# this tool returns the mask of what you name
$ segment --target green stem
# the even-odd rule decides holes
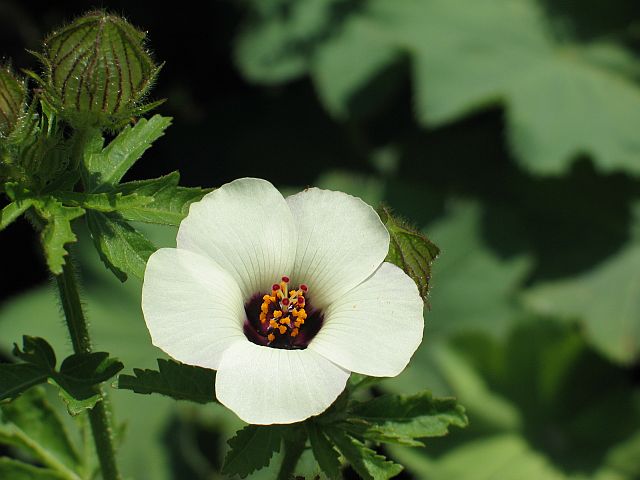
[[[63,267],[63,272],[56,277],[62,305],[70,335],[73,347],[75,353],[89,353],[91,349],[90,338],[77,286],[76,276],[69,258]],[[95,445],[104,480],[121,480],[116,463],[112,430],[109,417],[106,393],[102,391],[100,387],[95,387],[96,393],[100,394],[102,398],[88,413]]]

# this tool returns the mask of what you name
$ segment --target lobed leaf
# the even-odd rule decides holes
[[[130,390],[142,394],[158,393],[179,400],[187,400],[199,403],[215,402],[215,371],[199,367],[184,364],[171,360],[157,359],[158,371],[146,369],[134,369],[135,376],[127,375],[120,375],[118,379],[118,388]]]
[[[31,199],[24,199],[26,200],[12,202],[4,207],[0,212],[0,231],[4,230],[8,226],[27,210],[32,206],[33,202]]]
[[[59,192],[55,192],[55,198],[62,203],[72,206],[103,212],[112,212],[130,208],[135,208],[153,202],[153,198],[135,193],[125,194],[118,192],[94,193],[72,192],[63,191]]]
[[[235,436],[228,441],[230,449],[225,458],[222,469],[222,473],[229,475],[238,475],[242,478],[244,478],[256,470],[268,466],[274,453],[280,452],[283,436],[283,431],[285,427],[277,426],[263,426],[250,425],[238,431]]]
[[[180,176],[178,172],[174,172],[165,176],[155,179],[130,182],[118,185],[114,191],[127,196],[133,193],[153,199],[152,201],[119,209],[119,213],[126,220],[178,226],[188,213],[191,203],[198,201],[211,190],[197,188],[179,187]]]
[[[361,442],[347,434],[342,430],[334,428],[327,428],[326,432],[330,438],[353,468],[364,480],[386,480],[399,474],[403,470],[403,466],[388,460],[383,456],[368,448]]]
[[[102,261],[115,275],[122,282],[126,281],[129,273],[142,280],[147,259],[157,248],[139,232],[120,217],[113,214],[105,214],[90,210],[87,214],[87,222],[92,239]]]
[[[323,472],[332,480],[341,478],[341,466],[338,453],[333,446],[324,433],[314,421],[309,421],[305,423],[313,454]]]
[[[366,402],[359,402],[351,405],[346,428],[369,439],[381,442],[399,443],[414,446],[424,445],[415,439],[430,437],[439,437],[447,434],[450,426],[465,427],[469,423],[463,409],[454,398],[434,398],[430,392],[422,392],[414,395],[395,395],[389,394],[378,397]]]

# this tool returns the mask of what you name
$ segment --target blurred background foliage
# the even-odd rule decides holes
[[[175,118],[174,125],[130,174],[130,179],[158,176],[179,167],[185,185],[215,186],[241,176],[265,177],[288,193],[309,185],[348,191],[375,205],[381,200],[422,229],[443,251],[434,266],[430,311],[426,315],[425,338],[410,367],[400,377],[382,382],[380,389],[411,393],[428,387],[438,395],[455,394],[467,408],[472,426],[416,449],[395,448],[388,453],[407,467],[399,478],[440,479],[567,479],[640,480],[640,32],[640,4],[632,0],[269,0],[185,2],[167,9],[150,2],[104,1],[100,4],[147,30],[156,59],[167,61],[152,96],[169,99],[159,112]],[[215,479],[229,437],[241,422],[224,410],[114,391],[115,413],[127,425],[121,449],[127,473],[137,479]],[[2,233],[3,260],[0,317],[0,345],[5,355],[22,334],[47,337],[58,351],[70,350],[34,234],[24,221]],[[160,352],[151,345],[139,308],[140,284],[133,279],[122,285],[105,270],[83,236],[76,252],[83,270],[87,306],[98,349],[110,351],[128,366],[152,368]],[[84,1],[0,0],[0,51],[18,67],[35,68],[35,60],[24,49],[38,50],[45,33],[89,8]],[[159,244],[170,245],[176,232],[162,228],[152,232]],[[298,473],[314,479],[318,469],[304,456]],[[273,478],[266,470],[255,478]]]

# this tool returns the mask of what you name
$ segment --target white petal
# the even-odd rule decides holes
[[[413,281],[399,268],[385,261],[373,276],[329,306],[325,313],[325,323],[308,347],[348,370],[372,376],[396,376],[402,371],[421,342],[423,333],[423,302]]]
[[[253,294],[264,292],[284,275],[290,275],[295,254],[295,228],[290,210],[281,194],[268,181],[252,178],[243,178],[224,185],[206,196],[199,202],[192,204],[188,215],[180,225],[177,242],[178,247],[208,256],[230,273],[236,280],[246,299]]]
[[[388,252],[389,242],[389,235],[376,212],[362,200],[344,193],[312,188],[286,198],[293,214],[298,234],[297,252],[292,278],[297,283],[307,283],[309,287],[309,295],[314,307],[323,308],[370,276],[384,260]]]
[[[294,423],[319,414],[328,408],[344,389],[350,373],[310,350],[288,350],[259,346],[249,342],[235,344],[225,352],[216,377],[216,395],[219,401],[233,411],[246,423],[259,424]]]
[[[247,341],[242,329],[245,316],[242,294],[234,279],[219,266],[206,257],[184,250],[169,248],[163,248],[152,254],[147,263],[142,292],[142,309],[153,343],[172,357],[182,362],[207,368],[217,369],[224,350],[238,341]]]

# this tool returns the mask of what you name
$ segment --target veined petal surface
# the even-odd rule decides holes
[[[293,265],[296,246],[295,229],[293,218],[285,200],[275,187],[264,179],[242,178],[226,184],[208,194],[199,202],[192,204],[188,215],[180,225],[177,240],[178,248],[189,250],[211,258],[233,276],[240,287],[246,300],[252,295],[265,291],[283,275],[289,275]]]
[[[424,328],[423,309],[424,305],[417,288],[412,279],[399,268],[385,261],[371,277],[331,304],[325,311],[324,324],[316,336],[307,347],[346,369],[359,373],[372,376],[396,376],[404,369],[421,342]]]
[[[315,308],[324,308],[370,276],[384,260],[388,252],[389,244],[389,234],[374,209],[359,198],[340,192],[311,188],[287,198],[297,228],[297,249],[292,278],[297,283],[306,283],[309,287],[309,296]]]
[[[142,292],[142,309],[153,343],[172,357],[182,362],[207,368],[217,369],[223,352],[237,341],[247,342],[241,327],[245,318],[242,292],[233,277],[208,258],[186,250],[170,248],[163,248],[152,254],[147,263]]]
[[[350,373],[309,349],[301,350],[290,350],[262,347],[247,341],[234,344],[224,354],[216,376],[216,394],[219,401],[233,411],[245,422],[253,424],[285,424],[297,422],[321,413],[330,406],[344,389]]]

